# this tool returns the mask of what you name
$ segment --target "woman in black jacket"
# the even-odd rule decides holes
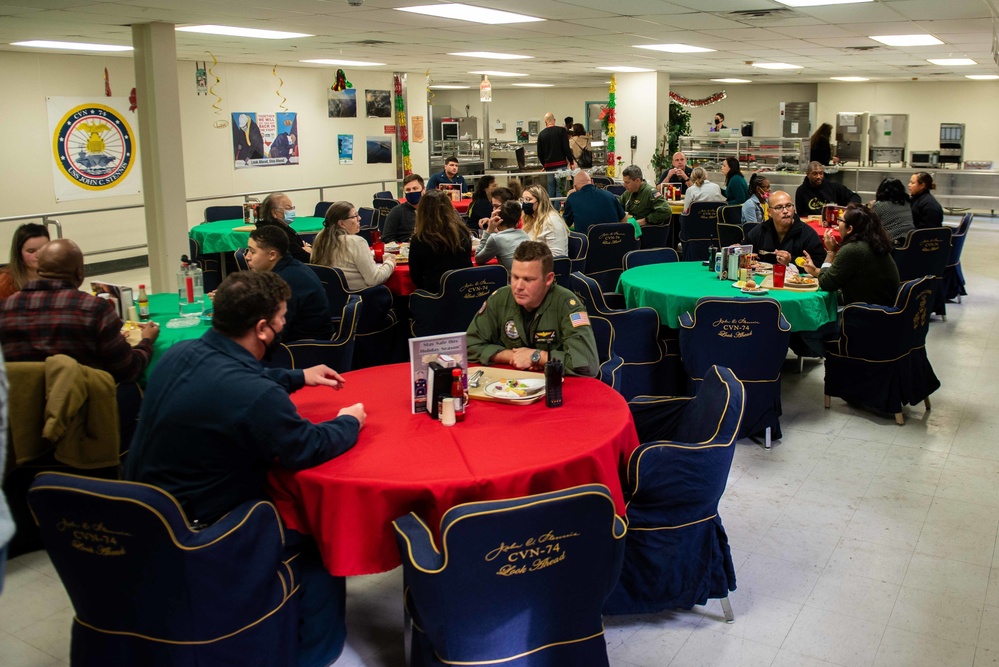
[[[926,172],[916,172],[909,180],[909,191],[911,198],[911,207],[914,226],[918,229],[943,226],[943,212],[942,207],[930,191],[936,188],[931,175]]]

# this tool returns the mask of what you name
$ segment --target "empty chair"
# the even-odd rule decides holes
[[[374,194],[374,199],[395,199],[394,194],[390,191],[381,191]]]
[[[623,185],[615,184],[608,184],[604,189],[619,197],[624,194],[626,190]]]
[[[719,247],[726,247],[738,244],[742,244],[744,240],[744,231],[741,224],[732,224],[717,222],[717,236],[719,243]]]
[[[743,414],[744,384],[727,368],[713,367],[707,370],[694,398],[643,397],[630,403],[642,445],[630,455],[625,489],[629,527],[624,564],[619,582],[604,607],[605,614],[654,613],[673,608],[687,609],[713,598],[720,599],[727,621],[735,620],[727,595],[736,589],[735,569],[718,506],[726,485]]]
[[[487,265],[446,271],[441,278],[441,292],[436,294],[423,290],[417,290],[410,295],[409,306],[412,317],[410,330],[414,337],[456,332],[465,332],[477,312],[492,293],[509,282],[506,269],[501,265]]]
[[[603,292],[614,293],[623,267],[623,257],[627,252],[638,249],[638,243],[633,226],[628,223],[602,223],[589,226],[587,231],[588,245],[586,256],[584,273],[596,280]]]
[[[691,380],[692,389],[696,390],[712,366],[726,366],[746,385],[746,404],[740,437],[765,434],[765,448],[771,448],[771,438],[781,438],[780,419],[781,411],[781,369],[788,350],[790,326],[782,314],[779,303],[771,298],[738,298],[704,297],[697,301],[693,314],[686,313],[680,317],[680,354]]]
[[[619,575],[626,531],[605,485],[588,485],[515,499],[467,503],[452,508],[443,516],[439,531],[432,531],[414,512],[393,522],[403,563],[405,606],[412,618],[411,666],[416,667],[451,665],[489,665],[605,667],[609,664],[601,616],[603,604]],[[440,535],[441,544],[435,544],[435,535]]]
[[[941,296],[943,289],[943,277],[948,262],[951,256],[952,230],[946,227],[915,229],[907,234],[905,243],[893,249],[892,255],[897,265],[901,282],[913,280],[927,276],[933,276],[932,287],[934,291],[934,297],[929,304],[932,312],[941,315],[946,322],[946,312],[945,301]]]
[[[200,245],[194,238],[189,238],[190,259],[200,267],[203,273],[203,282],[205,292],[214,291],[221,282],[222,278],[218,254],[208,255],[201,254]]]
[[[717,209],[717,222],[723,224],[736,225],[741,227],[742,223],[742,205],[724,205]]]
[[[962,252],[969,228],[974,216],[972,213],[965,213],[958,229],[952,236],[951,252],[944,270],[943,283],[941,291],[942,297],[947,300],[955,299],[960,303],[963,296],[967,295],[963,273],[960,262]]]
[[[722,202],[696,202],[691,205],[688,213],[680,216],[680,232],[679,237],[683,247],[682,261],[702,261],[708,258],[708,248],[712,245],[718,245],[717,230],[718,215],[717,210],[725,204]]]
[[[301,340],[280,344],[266,365],[272,367],[295,369],[303,369],[322,364],[342,373],[352,370],[355,336],[362,307],[361,297],[355,294],[351,294],[339,318],[339,332],[330,340]]]
[[[559,285],[567,289],[571,289],[569,277],[572,271],[571,260],[566,256],[555,256],[553,264],[555,275],[555,282]]]
[[[373,202],[374,215],[373,226],[377,227],[379,232],[383,232],[386,219],[391,209],[400,204],[396,199],[379,199],[375,198]]]
[[[653,264],[676,262],[680,260],[676,251],[671,248],[654,248],[652,249],[643,249],[631,251],[625,254],[623,260],[623,267],[625,271],[635,267]]]
[[[205,222],[212,222],[224,220],[230,220],[243,219],[243,207],[240,205],[228,205],[226,206],[212,206],[206,207],[204,212]]]
[[[29,491],[28,500],[41,531],[46,549],[74,607],[70,657],[73,666],[140,665],[150,666],[248,664],[294,667],[297,660],[298,587],[296,558],[285,561],[283,525],[273,505],[262,500],[245,502],[214,524],[198,530],[192,529],[174,497],[152,485],[96,479],[56,473],[39,474]]]
[[[600,189],[606,189],[607,186],[614,184],[614,180],[609,177],[605,176],[593,175],[591,179],[594,186]]]
[[[894,307],[864,304],[849,304],[841,313],[841,336],[827,345],[825,365],[825,407],[830,408],[830,397],[835,396],[885,413],[894,414],[898,425],[904,424],[903,405],[914,405],[921,401],[930,410],[929,397],[940,385],[926,354],[925,341],[934,294],[933,280],[928,276],[901,284]]]
[[[597,314],[589,315],[590,322],[593,332],[598,355],[599,370],[598,377],[602,382],[616,391],[622,394],[623,382],[623,372],[624,362],[614,351],[614,328],[608,319]]]
[[[672,223],[664,224],[647,224],[641,228],[642,234],[640,240],[640,247],[643,249],[666,248],[672,247]]]
[[[367,207],[361,207],[356,210],[360,217],[359,224],[362,229],[376,227],[374,223],[374,209]]]
[[[242,247],[235,249],[233,256],[238,270],[244,271],[249,270],[249,267],[245,255],[247,249]]]
[[[568,237],[568,251],[571,264],[571,271],[584,271],[586,255],[588,248],[588,239],[586,235],[572,231],[571,230]]]
[[[314,211],[314,217],[319,217],[323,218],[326,214],[333,202],[319,201],[316,205]],[[362,227],[364,221],[362,216]]]
[[[526,164],[526,149],[523,147],[518,147],[515,151],[515,157],[517,164],[516,172],[522,172],[527,171]]]

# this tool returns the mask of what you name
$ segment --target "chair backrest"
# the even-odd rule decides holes
[[[744,231],[741,224],[732,224],[717,222],[717,237],[719,241],[719,247],[726,247],[737,244],[741,244],[744,239]]]
[[[406,604],[435,655],[445,664],[490,664],[533,653],[546,665],[607,665],[601,610],[619,575],[624,548],[625,523],[616,515],[613,501],[604,485],[587,485],[549,493],[507,500],[470,503],[449,509],[441,520],[439,553],[434,547],[430,529],[414,513],[393,521],[408,587]]]
[[[352,370],[356,334],[363,306],[361,297],[356,294],[351,294],[339,318],[339,330],[332,340],[302,340],[281,344],[266,365],[273,367],[296,369],[303,369],[323,364],[339,372],[346,372]]]
[[[601,287],[594,278],[580,272],[573,272],[570,276],[570,289],[577,295],[592,317],[592,313],[608,313],[615,310],[607,304]]]
[[[723,205],[717,209],[717,222],[726,224],[742,226],[742,205]]]
[[[709,246],[718,244],[717,231],[718,209],[724,206],[724,202],[694,202],[686,215],[681,215],[680,222],[680,239],[683,244],[683,261],[699,261],[707,259],[707,250]]]
[[[239,205],[229,205],[227,206],[212,206],[206,207],[204,212],[205,222],[213,222],[223,220],[243,219],[243,207]]]
[[[607,186],[615,184],[614,183],[613,179],[605,176],[592,176],[592,182],[595,187],[601,189],[606,189]]]
[[[375,199],[390,199],[394,200],[395,198],[392,192],[388,191],[379,191],[374,196]]]
[[[964,244],[967,238],[967,233],[970,228],[970,225],[974,217],[974,213],[966,213],[963,217],[958,230],[953,233],[951,251],[948,259],[947,266],[952,267],[959,264]]]
[[[958,229],[954,234],[954,236],[962,235],[962,236],[966,234],[974,218],[974,213],[968,212],[963,216]]]
[[[365,207],[361,207],[357,209],[360,219],[359,223],[361,228],[367,228],[375,226],[374,221],[374,214],[375,212],[373,208]]]
[[[752,230],[759,226],[760,222],[747,222],[742,225],[744,237],[748,236]]]
[[[518,147],[515,151],[515,158],[517,162],[517,169],[520,171],[524,171],[526,168],[526,149],[523,147]]]
[[[623,257],[627,252],[638,249],[638,243],[633,226],[628,223],[603,223],[590,226],[587,230],[588,245],[584,272],[598,282],[604,292],[614,292],[623,266]]]
[[[392,208],[399,205],[398,201],[394,199],[379,199],[375,198],[373,202],[374,217],[373,226],[376,226],[379,232],[384,232],[384,228],[388,215]]]
[[[672,245],[672,222],[664,224],[648,224],[642,227],[642,234],[639,240],[642,249],[670,248]]]
[[[630,251],[624,255],[623,262],[624,271],[640,266],[663,263],[678,262],[679,257],[676,251],[671,248],[653,248],[651,249],[643,249]]]
[[[572,271],[572,263],[568,256],[556,256],[554,259],[554,270],[557,284],[567,289],[571,289],[570,278]]]
[[[314,213],[314,217],[324,218],[328,210],[333,202],[319,201],[315,206]],[[363,216],[362,218],[362,227],[363,225]]]
[[[951,253],[952,230],[946,227],[916,229],[908,233],[905,244],[894,249],[892,255],[896,263],[901,281],[911,280],[926,276],[942,277]]]
[[[99,655],[110,664],[152,664],[142,656],[153,650],[174,658],[163,664],[201,664],[205,662],[286,664],[286,656],[294,651],[297,608],[293,579],[283,562],[282,523],[273,505],[264,501],[247,501],[214,524],[199,531],[191,530],[178,502],[168,493],[149,485],[46,472],[35,479],[28,492],[28,502],[37,521],[49,556],[74,606],[73,653]],[[263,619],[274,614],[278,619],[290,614],[283,635]],[[253,646],[260,653],[239,655]],[[223,660],[226,647],[237,651]]]
[[[912,349],[924,346],[929,322],[929,314],[933,306],[936,279],[926,276],[917,279],[905,281],[900,287],[893,307],[864,304],[851,304],[845,307],[841,314],[840,355],[874,361],[884,361],[898,359]]]
[[[466,331],[482,304],[495,291],[509,282],[506,269],[499,264],[451,270],[444,273],[441,279],[441,292],[436,295],[420,289],[410,295],[409,305],[412,316],[411,332],[415,336],[421,336]]]
[[[604,189],[618,197],[619,197],[625,193],[626,189],[623,185],[617,184],[612,183],[607,185]]]
[[[588,239],[586,235],[571,230],[568,237],[568,255],[572,263],[572,271],[583,271],[585,268],[585,260],[588,247]]]
[[[189,243],[190,259],[197,264],[202,269],[204,289],[207,292],[215,290],[221,282],[221,277],[220,262],[217,255],[202,255],[200,245],[195,239],[189,237]]]
[[[245,271],[250,270],[245,255],[247,248],[240,247],[234,251],[233,256],[238,270]]]

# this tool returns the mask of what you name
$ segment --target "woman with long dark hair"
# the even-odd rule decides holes
[[[876,191],[875,201],[871,208],[879,217],[890,239],[897,244],[905,238],[908,233],[914,229],[913,217],[910,205],[910,199],[905,187],[900,180],[889,177],[883,180]]]
[[[471,239],[468,228],[463,224],[447,194],[438,190],[430,190],[425,193],[417,207],[416,224],[410,245],[409,265],[411,278],[416,287],[435,293],[439,292],[442,275],[448,270],[471,267]]]
[[[909,183],[909,192],[911,196],[911,207],[914,226],[919,229],[943,226],[943,211],[941,206],[930,191],[936,188],[932,175],[926,172],[917,172],[911,176]]]
[[[810,138],[810,161],[820,162],[824,167],[833,164],[838,164],[839,160],[838,156],[833,156],[831,145],[832,125],[828,123],[822,123]]]
[[[818,278],[819,287],[828,292],[839,290],[843,304],[861,302],[889,306],[894,305],[899,285],[899,274],[892,255],[893,244],[876,213],[866,205],[850,204],[838,225],[841,241],[837,242],[831,230],[826,231],[823,240],[827,253],[824,261],[819,268],[814,263],[815,259],[805,253],[807,261],[804,268],[809,275]]]
[[[4,299],[22,289],[25,283],[31,280],[38,279],[36,252],[50,240],[49,232],[45,226],[37,223],[25,223],[18,227],[12,239],[10,258],[10,264],[0,271],[0,299]]]
[[[342,270],[350,289],[355,291],[384,283],[392,273],[395,267],[395,256],[386,252],[383,264],[375,264],[371,251],[363,237],[357,235],[360,228],[360,218],[355,207],[350,202],[339,201],[332,204],[327,211],[323,224],[323,230],[319,232],[314,242],[311,257],[312,264],[334,267]]]
[[[491,175],[484,175],[477,180],[467,214],[467,227],[474,232],[478,232],[485,222],[487,223],[493,212],[493,208],[491,198],[492,192],[496,187],[496,177]]]
[[[745,178],[741,172],[741,167],[738,158],[734,157],[728,157],[723,161],[721,169],[726,179],[726,187],[721,191],[726,198],[729,205],[741,205],[749,199],[750,193],[748,185]]]

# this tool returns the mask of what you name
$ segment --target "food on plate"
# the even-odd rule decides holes
[[[811,286],[817,284],[817,279],[806,275],[797,274],[799,275],[787,276],[784,283],[800,286]]]
[[[507,391],[522,397],[526,396],[528,389],[531,387],[525,383],[514,379],[506,381],[504,388]]]
[[[753,290],[757,288],[757,284],[755,280],[749,279],[745,284],[745,288],[748,289]]]

